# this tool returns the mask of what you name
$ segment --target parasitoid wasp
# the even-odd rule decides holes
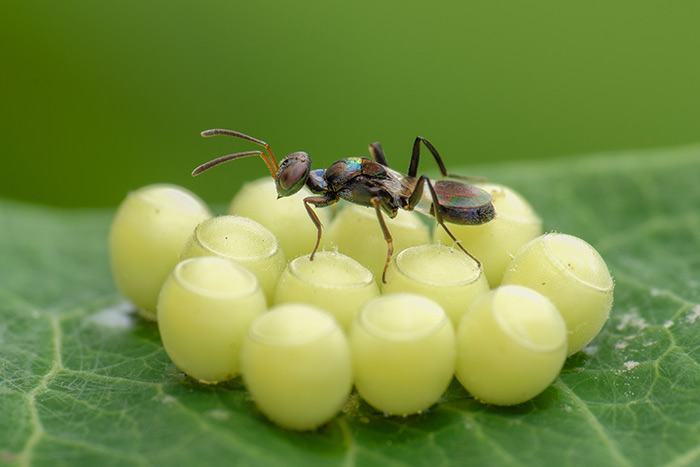
[[[374,208],[387,245],[387,256],[381,280],[386,284],[386,272],[393,253],[393,241],[382,212],[392,218],[397,215],[398,209],[415,210],[434,217],[436,221],[464,252],[480,265],[479,261],[467,251],[444,223],[479,225],[494,219],[495,214],[490,195],[485,191],[471,184],[454,180],[432,180],[425,175],[417,176],[421,145],[425,146],[433,156],[443,177],[447,178],[470,179],[465,177],[448,173],[439,153],[429,141],[420,136],[415,139],[407,176],[390,168],[380,143],[373,143],[368,147],[373,159],[362,157],[349,157],[338,160],[325,169],[311,170],[311,159],[306,152],[295,152],[288,155],[278,164],[268,143],[236,131],[223,129],[211,129],[200,133],[205,137],[224,135],[235,137],[255,143],[263,147],[264,151],[248,151],[225,155],[198,166],[191,174],[195,176],[224,162],[251,156],[260,156],[267,166],[276,185],[278,198],[293,195],[306,185],[315,196],[304,197],[304,207],[318,231],[316,244],[310,256],[311,261],[319,247],[322,234],[322,224],[311,206],[318,207],[330,206],[343,199],[355,204]],[[424,193],[424,186],[428,186],[428,193]]]

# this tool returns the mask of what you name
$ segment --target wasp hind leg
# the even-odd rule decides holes
[[[464,248],[460,240],[455,237],[446,225],[443,218],[442,213],[441,205],[439,204],[437,195],[430,179],[423,175],[420,177],[419,182],[411,195],[410,200],[413,200],[415,192],[420,189],[420,194],[422,194],[422,186],[421,179],[428,185],[432,200],[432,211],[438,225],[443,228],[443,229],[462,251],[475,261],[478,268],[481,268],[481,262]],[[416,201],[420,200],[420,196],[418,196]]]
[[[443,177],[475,181],[484,181],[484,178],[466,176],[448,173],[444,163],[436,148],[426,139],[424,137],[418,136],[414,142],[411,159],[408,171],[408,175],[413,177],[417,176],[420,153],[421,143],[425,145],[434,158],[439,168],[440,172]]]

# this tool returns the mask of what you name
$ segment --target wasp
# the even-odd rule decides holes
[[[495,217],[495,211],[489,193],[475,186],[458,180],[432,180],[425,175],[417,176],[421,146],[425,146],[435,159],[443,178],[467,180],[471,178],[448,173],[439,153],[429,141],[420,136],[415,139],[408,171],[406,175],[390,168],[380,143],[372,143],[369,148],[372,159],[364,157],[349,157],[338,160],[325,169],[311,169],[312,163],[310,156],[305,152],[295,152],[288,155],[278,164],[269,144],[261,140],[236,131],[223,129],[211,129],[200,133],[205,137],[225,135],[249,141],[261,146],[263,150],[241,152],[225,155],[200,165],[192,173],[193,177],[221,163],[255,155],[262,158],[275,182],[278,198],[293,195],[305,185],[314,195],[303,199],[305,209],[317,229],[317,240],[310,257],[311,261],[319,247],[322,235],[322,225],[312,206],[318,208],[332,205],[343,199],[355,204],[374,208],[387,246],[387,255],[381,281],[386,284],[386,270],[393,254],[393,241],[385,221],[383,213],[394,219],[399,209],[414,210],[433,217],[459,247],[480,266],[480,262],[464,248],[445,223],[477,225],[489,222]]]

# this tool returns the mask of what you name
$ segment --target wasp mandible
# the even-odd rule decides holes
[[[387,245],[387,255],[381,281],[386,284],[386,272],[393,253],[393,242],[382,212],[392,218],[397,215],[398,209],[415,210],[434,217],[436,221],[464,252],[480,265],[479,261],[465,249],[444,223],[479,225],[494,219],[495,213],[490,196],[486,191],[465,182],[453,180],[432,180],[425,175],[417,176],[421,145],[425,146],[433,156],[444,178],[469,179],[448,173],[439,153],[429,141],[420,136],[415,139],[407,176],[390,168],[380,143],[372,143],[369,148],[372,159],[364,157],[349,157],[338,160],[325,169],[311,169],[311,159],[306,152],[295,152],[288,155],[278,164],[268,143],[236,131],[223,129],[211,129],[200,133],[205,137],[220,135],[232,136],[255,143],[263,147],[264,151],[246,151],[223,156],[201,165],[192,172],[193,177],[221,163],[245,157],[258,156],[262,158],[275,181],[278,198],[293,195],[306,185],[315,196],[303,198],[305,209],[317,229],[317,240],[310,257],[311,261],[319,247],[322,234],[322,225],[312,206],[317,207],[329,206],[343,199],[355,204],[374,208]]]

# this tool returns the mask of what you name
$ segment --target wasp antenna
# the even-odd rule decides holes
[[[260,156],[266,164],[272,175],[273,179],[276,179],[276,175],[265,154],[260,151],[248,151],[246,152],[236,153],[223,156],[210,161],[203,164],[194,169],[191,176],[196,176],[209,169],[216,166],[229,161],[252,156]]]
[[[263,141],[240,132],[226,129],[212,129],[201,132],[202,137],[209,137],[219,135],[231,136],[252,142],[265,148],[266,154],[261,154],[269,168],[271,166],[275,169],[270,171],[274,173],[272,178],[276,178],[276,173],[279,167],[269,144]]]
[[[206,130],[200,133],[204,137],[208,137],[220,135],[223,135],[235,137],[242,139],[247,140],[260,145],[264,147],[269,145],[263,141],[245,134],[233,130],[223,129],[209,129],[211,130]]]

